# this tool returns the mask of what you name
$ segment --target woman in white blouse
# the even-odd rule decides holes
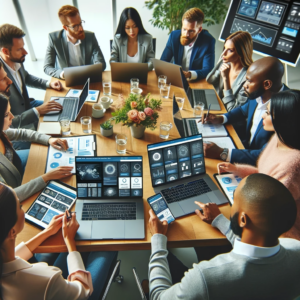
[[[152,36],[146,32],[143,26],[139,13],[133,7],[129,7],[124,9],[121,15],[114,39],[112,44],[112,48],[110,62],[119,62],[142,63],[148,63],[148,68],[150,72],[153,68],[153,64],[151,59],[155,57],[152,41]]]
[[[79,226],[74,213],[70,221],[67,220],[66,214],[56,215],[52,220],[47,228],[26,243],[21,243],[15,249],[15,243],[16,237],[23,229],[25,220],[22,208],[14,190],[5,185],[0,182],[0,272],[1,276],[0,283],[0,299],[11,300],[15,299],[30,300],[51,299],[55,300],[94,299],[98,299],[101,293],[107,278],[111,263],[113,262],[117,254],[116,252],[92,252],[87,256],[86,271],[81,255],[77,252],[74,238]],[[30,264],[26,260],[32,257],[34,250],[45,240],[50,236],[56,234],[61,228],[64,240],[68,249],[67,260],[65,254],[61,253],[58,258],[53,267],[43,263]],[[66,279],[63,278],[62,271],[58,268],[60,265],[64,271],[66,263],[69,271]]]

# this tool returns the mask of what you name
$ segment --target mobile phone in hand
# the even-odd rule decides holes
[[[175,218],[170,210],[168,205],[167,203],[161,194],[162,193],[159,193],[155,195],[148,198],[147,201],[154,212],[161,222],[165,221],[165,219],[168,223],[169,224],[174,221],[175,221]]]

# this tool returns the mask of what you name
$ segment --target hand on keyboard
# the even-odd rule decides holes
[[[211,224],[216,217],[221,214],[221,211],[220,211],[218,206],[214,203],[208,203],[204,204],[200,202],[196,201],[195,200],[195,204],[199,206],[202,211],[201,213],[200,210],[196,209],[195,212],[199,217],[201,220],[209,224]]]
[[[49,101],[37,107],[35,107],[41,116],[42,115],[47,114],[47,113],[52,112],[57,113],[62,110],[63,106],[55,101]]]

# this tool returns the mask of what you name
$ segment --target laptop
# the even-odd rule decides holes
[[[178,87],[183,88],[183,83],[181,77],[181,67],[182,66],[171,63],[155,59],[154,58],[152,59],[156,75],[158,76],[163,75],[167,76],[167,83],[171,83],[173,86],[177,86]]]
[[[138,78],[140,83],[145,84],[147,84],[148,74],[148,64],[146,63],[129,63],[111,62],[111,73],[112,81],[123,82],[130,82],[130,79],[134,78]]]
[[[180,70],[181,72],[182,84],[188,99],[192,107],[194,107],[196,103],[202,102],[206,106],[203,108],[208,109],[209,105],[211,105],[210,109],[213,110],[221,110],[221,108],[219,104],[219,102],[214,89],[194,89],[190,88],[190,87],[187,80],[183,74],[182,70]]]
[[[143,163],[142,156],[112,156],[88,157],[76,156],[75,161],[77,188],[76,216],[80,226],[76,236],[76,240],[126,239],[145,239],[143,196]]]
[[[166,201],[175,218],[190,214],[199,208],[193,201],[199,201],[203,203],[215,203],[218,205],[228,203],[227,199],[218,188],[206,172],[203,151],[203,142],[202,133],[198,135],[147,145],[150,169],[150,176],[155,193],[160,193]]]
[[[72,67],[64,68],[64,72],[65,82],[67,87],[78,85],[83,85],[89,78],[91,83],[92,82],[102,82],[102,63],[97,63],[97,64],[81,66]]]
[[[59,119],[63,117],[67,117],[72,121],[76,121],[77,118],[85,102],[88,98],[89,92],[89,79],[88,79],[84,86],[84,87],[81,93],[77,99],[77,97],[71,98],[73,97],[51,97],[50,102],[53,98],[64,107],[63,108],[62,110],[57,112],[51,112],[44,115],[43,121],[46,122],[52,122],[59,121]]]

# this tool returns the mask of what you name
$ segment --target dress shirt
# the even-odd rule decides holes
[[[138,63],[139,61],[139,51],[132,57],[127,54],[127,62],[130,63]]]
[[[194,71],[189,71],[190,60],[194,45],[198,37],[198,35],[194,42],[188,45],[184,46],[184,49],[182,61],[182,67],[184,71],[188,71],[191,72],[191,77],[187,79],[189,80],[193,80],[197,79],[197,73]]]
[[[263,115],[267,109],[267,107],[270,101],[270,98],[267,102],[263,103],[261,97],[259,97],[255,100],[258,104],[254,113],[252,121],[252,126],[250,132],[250,141],[249,143],[250,145],[254,137],[258,126],[261,120]],[[231,158],[232,149],[228,149],[228,155],[226,161],[229,162],[230,162]],[[228,120],[226,116],[224,114],[223,117],[224,120],[222,124],[228,123],[227,122]],[[284,90],[284,86],[283,84],[279,92]]]

